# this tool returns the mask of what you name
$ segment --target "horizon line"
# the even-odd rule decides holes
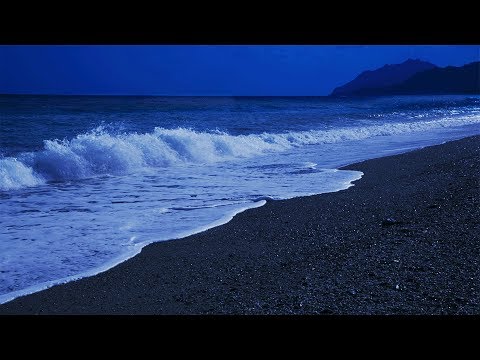
[[[90,96],[113,97],[332,97],[329,95],[203,95],[199,94],[195,95],[179,95],[157,94],[67,94],[45,93],[0,93],[0,96],[63,96],[67,97],[82,96]]]

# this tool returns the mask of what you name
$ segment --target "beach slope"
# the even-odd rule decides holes
[[[229,223],[183,239],[152,244],[144,248],[139,255],[103,273],[22,297],[0,306],[0,314],[480,314],[480,136],[475,136],[398,155],[365,161],[344,168],[363,171],[364,176],[348,189],[339,192],[279,201],[270,201],[263,207],[248,210],[238,215]]]

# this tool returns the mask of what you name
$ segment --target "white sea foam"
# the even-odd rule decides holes
[[[125,251],[115,258],[102,264],[102,265],[75,275],[40,283],[15,291],[3,294],[0,293],[0,304],[2,304],[12,300],[18,297],[34,293],[51,287],[55,285],[62,284],[79,279],[96,275],[106,271],[119,264],[139,254],[143,247],[156,241],[152,240],[136,244],[131,243],[127,251]],[[247,206],[243,206],[229,212],[219,219],[214,221],[209,224],[200,226],[191,230],[180,233],[176,236],[170,239],[173,240],[202,232],[207,230],[224,224],[232,220],[235,215],[250,209],[262,206],[267,202],[264,200],[260,200],[250,204]]]
[[[261,205],[267,200],[284,199],[346,189],[362,176],[360,172],[334,170],[340,165],[430,144],[479,132],[480,116],[473,115],[417,122],[402,122],[371,125],[364,121],[355,126],[318,130],[240,135],[236,136],[218,131],[196,131],[184,128],[169,129],[158,128],[148,133],[120,133],[100,128],[67,140],[45,140],[43,150],[0,159],[0,203],[0,302],[59,283],[100,272],[135,254],[147,243],[182,237],[228,221],[242,209]],[[58,179],[47,186],[34,187]]]
[[[11,158],[0,159],[0,190],[7,190],[40,184],[50,180],[68,180],[88,178],[99,175],[121,175],[131,173],[142,168],[164,168],[189,164],[208,164],[258,156],[269,153],[283,151],[307,145],[329,144],[353,140],[361,140],[373,137],[393,135],[480,123],[480,115],[449,117],[427,121],[389,123],[378,125],[338,128],[326,130],[315,130],[296,132],[251,134],[234,136],[223,132],[201,132],[184,128],[169,129],[157,128],[150,133],[111,134],[101,128],[86,134],[81,134],[70,140],[44,140],[44,149],[38,152],[19,155],[17,159]]]
[[[14,158],[7,158],[5,159],[0,159],[0,190],[7,190],[16,189],[29,186],[34,186],[43,183],[43,179],[38,175],[34,174],[33,169],[27,166],[21,162]]]

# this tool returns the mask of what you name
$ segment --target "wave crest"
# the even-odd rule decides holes
[[[436,128],[459,126],[480,123],[480,116],[466,116],[464,117],[446,118],[422,122],[392,123],[377,125],[283,133],[268,133],[233,136],[220,131],[202,132],[184,128],[169,129],[157,128],[151,133],[140,134],[136,133],[112,134],[102,128],[98,128],[91,132],[78,135],[70,140],[44,140],[44,150],[38,152],[21,154],[16,158],[8,158],[0,159],[0,190],[7,190],[40,184],[50,180],[63,180],[80,179],[104,174],[117,175],[127,174],[144,167],[169,167],[181,164],[199,164],[212,163],[256,156],[272,152],[282,151],[306,145],[322,144],[364,139],[372,137],[430,130]]]
[[[44,181],[43,179],[34,173],[32,168],[26,166],[26,165],[14,158],[7,158],[5,159],[0,159],[0,190],[9,190],[21,188],[23,187],[34,186],[42,184]]]

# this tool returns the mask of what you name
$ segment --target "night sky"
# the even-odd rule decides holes
[[[480,59],[480,46],[281,46],[191,46],[141,45],[123,46],[0,46],[0,93],[31,94],[98,94],[121,95],[314,95],[328,95],[333,88],[351,80],[364,70],[372,70],[387,64],[400,63],[409,58],[417,58],[442,66],[453,65],[458,66]]]

